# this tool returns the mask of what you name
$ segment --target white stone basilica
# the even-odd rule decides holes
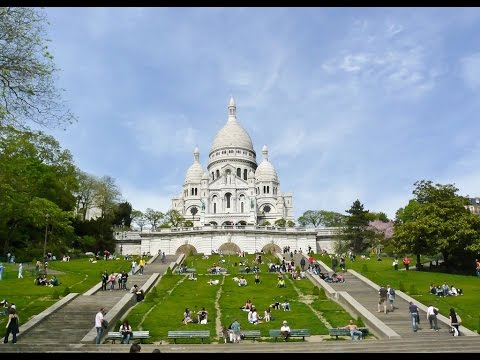
[[[184,182],[182,194],[172,199],[172,209],[177,211],[187,219],[193,219],[194,226],[215,225],[262,225],[267,224],[274,225],[275,221],[281,219],[293,221],[293,213],[292,194],[280,192],[280,183],[274,167],[269,160],[267,146],[262,147],[262,161],[257,165],[256,155],[251,138],[237,120],[235,100],[231,98],[228,107],[228,118],[224,127],[219,130],[214,139],[208,158],[207,171],[203,168],[199,160],[199,151],[197,146],[194,151],[194,161],[187,171]]]

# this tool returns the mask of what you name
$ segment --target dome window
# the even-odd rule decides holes
[[[247,180],[247,176],[248,174],[247,169],[244,169],[244,180]]]
[[[268,213],[272,210],[271,209],[269,205],[265,205],[263,209],[264,212]]]

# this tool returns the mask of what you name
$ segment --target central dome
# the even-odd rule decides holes
[[[237,122],[236,115],[236,108],[235,101],[231,98],[228,106],[229,112],[229,116],[227,122],[222,129],[221,128],[215,137],[212,145],[211,152],[213,152],[216,150],[227,147],[239,147],[254,151],[252,141],[249,135],[241,125]]]

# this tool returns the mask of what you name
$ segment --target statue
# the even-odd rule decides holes
[[[251,198],[251,209],[254,209],[255,203],[255,198]]]
[[[205,210],[205,203],[203,199],[201,199],[201,210]]]

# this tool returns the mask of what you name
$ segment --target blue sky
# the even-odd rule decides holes
[[[292,192],[295,218],[308,209],[344,212],[358,198],[369,211],[384,211],[390,218],[413,197],[414,181],[425,179],[444,184],[455,183],[461,195],[480,196],[480,35],[480,8],[48,8],[50,46],[58,68],[58,85],[65,89],[64,98],[80,121],[64,130],[48,131],[71,151],[78,168],[97,176],[109,175],[114,178],[123,196],[135,209],[144,210],[148,207],[165,212],[169,210],[172,196],[180,194],[185,174],[192,162],[194,148],[198,144],[201,164],[206,168],[208,153],[215,135],[226,122],[229,97],[233,95],[237,104],[237,119],[250,135],[260,162],[262,145],[268,145],[270,160],[278,172],[281,192]]]

